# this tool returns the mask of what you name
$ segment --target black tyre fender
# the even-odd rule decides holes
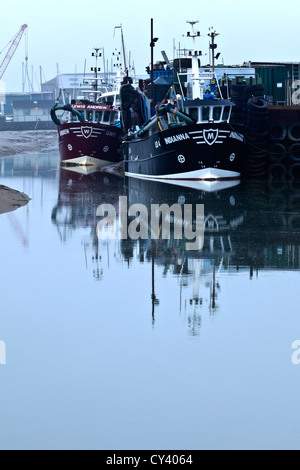
[[[242,84],[232,84],[231,88],[232,90],[232,92],[236,92],[241,93],[245,90],[244,89],[248,87],[248,85],[244,83],[240,83]]]
[[[283,164],[279,163],[274,163],[270,165],[268,169],[268,176],[272,179],[285,179],[287,175],[287,171],[285,166]]]
[[[283,144],[279,143],[273,143],[270,149],[270,157],[271,161],[276,162],[281,162],[286,158],[287,154],[287,149]]]
[[[294,143],[296,144],[292,144],[288,151],[289,157],[292,162],[296,162],[300,163],[300,143]]]
[[[257,98],[257,103],[253,102],[252,98],[249,99],[247,103],[248,108],[256,110],[266,110],[268,107],[268,102],[262,98],[258,97]]]
[[[298,122],[296,122],[291,125],[288,130],[288,138],[292,141],[296,142],[300,142],[300,123]]]
[[[269,114],[268,109],[257,110],[257,111],[252,109],[248,109],[248,116],[249,118],[258,119],[264,119],[269,120]]]
[[[286,138],[287,134],[287,130],[286,126],[282,123],[280,122],[276,122],[278,123],[271,124],[268,131],[270,140],[274,142],[278,142],[282,141]]]
[[[260,93],[264,94],[264,90],[265,88],[263,84],[255,84],[253,85],[249,85],[244,88],[244,93],[251,94],[256,93]]]
[[[295,163],[289,168],[289,172],[288,173],[291,178],[295,179],[300,180],[300,162],[296,163]]]

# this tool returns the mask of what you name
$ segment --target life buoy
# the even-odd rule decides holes
[[[82,114],[77,110],[73,108],[70,104],[66,104],[68,105],[56,105],[51,108],[50,113],[51,118],[54,123],[58,126],[62,124],[60,120],[58,118],[56,114],[56,111],[60,110],[67,111],[71,113],[78,118],[80,122],[84,122],[84,118]]]

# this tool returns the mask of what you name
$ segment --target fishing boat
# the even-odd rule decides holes
[[[103,104],[88,103],[76,102],[76,104],[56,105],[53,109],[53,113],[59,110],[69,113],[71,116],[66,122],[62,122],[57,118],[52,118],[56,124],[59,138],[59,147],[61,162],[62,165],[93,165],[101,167],[109,165],[120,161],[121,157],[119,152],[121,135],[121,129],[118,125],[118,116],[119,112],[118,108],[107,106]]]
[[[155,114],[151,116],[150,100],[143,94],[143,109],[148,111],[147,121],[133,129],[129,129],[122,145],[125,169],[125,175],[132,177],[159,180],[204,180],[209,181],[233,179],[239,179],[243,168],[244,136],[229,123],[234,104],[231,100],[223,98],[215,70],[214,62],[216,45],[215,38],[218,34],[212,27],[208,34],[210,38],[210,48],[213,57],[212,66],[204,72],[199,72],[201,51],[190,50],[188,58],[191,66],[184,73],[177,71],[179,93],[173,83],[165,100],[155,106]],[[196,21],[188,21],[192,29],[186,36],[192,38],[195,46],[195,40],[200,36],[200,32],[195,31]]]
[[[120,121],[120,111],[119,92],[123,76],[120,53],[116,54],[116,73],[113,79],[104,86],[103,79],[98,76],[99,69],[97,65],[97,58],[101,56],[100,48],[95,48],[92,54],[95,58],[96,66],[91,69],[95,72],[93,77],[84,79],[84,85],[89,85],[81,92],[86,94],[70,102],[63,89],[50,113],[53,121],[57,126],[59,142],[59,149],[62,166],[73,165],[102,167],[117,163],[122,159],[120,148],[122,131]]]

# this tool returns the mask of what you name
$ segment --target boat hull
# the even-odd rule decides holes
[[[125,174],[132,177],[162,180],[205,180],[209,181],[231,179],[239,179],[243,170],[245,150],[244,138],[227,123],[213,124],[207,123],[181,127],[156,133],[143,139],[128,140],[122,144],[125,167]]]
[[[106,166],[121,161],[120,145],[121,141],[121,129],[115,126],[103,125],[95,123],[70,122],[62,124],[58,126],[59,149],[61,162],[62,165],[100,166]]]

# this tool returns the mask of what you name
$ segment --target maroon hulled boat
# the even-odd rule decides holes
[[[62,122],[55,116],[53,119],[57,126],[59,142],[59,148],[62,165],[87,165],[106,166],[121,161],[121,155],[118,151],[121,143],[121,129],[119,126],[119,107],[106,105],[90,103],[75,103],[77,104],[59,106],[57,105],[53,108],[52,115],[59,110],[69,113],[72,117],[66,122]]]
[[[120,162],[122,157],[119,151],[121,143],[121,134],[119,92],[121,84],[121,64],[117,64],[117,73],[104,84],[103,79],[97,76],[99,69],[97,65],[97,58],[101,56],[100,48],[95,48],[92,56],[96,58],[96,67],[91,68],[94,72],[94,76],[84,78],[83,85],[89,85],[81,90],[84,95],[70,101],[64,90],[62,88],[57,100],[50,113],[52,120],[57,126],[59,142],[59,148],[62,166],[69,165],[79,165],[83,166],[92,165],[100,167]]]

